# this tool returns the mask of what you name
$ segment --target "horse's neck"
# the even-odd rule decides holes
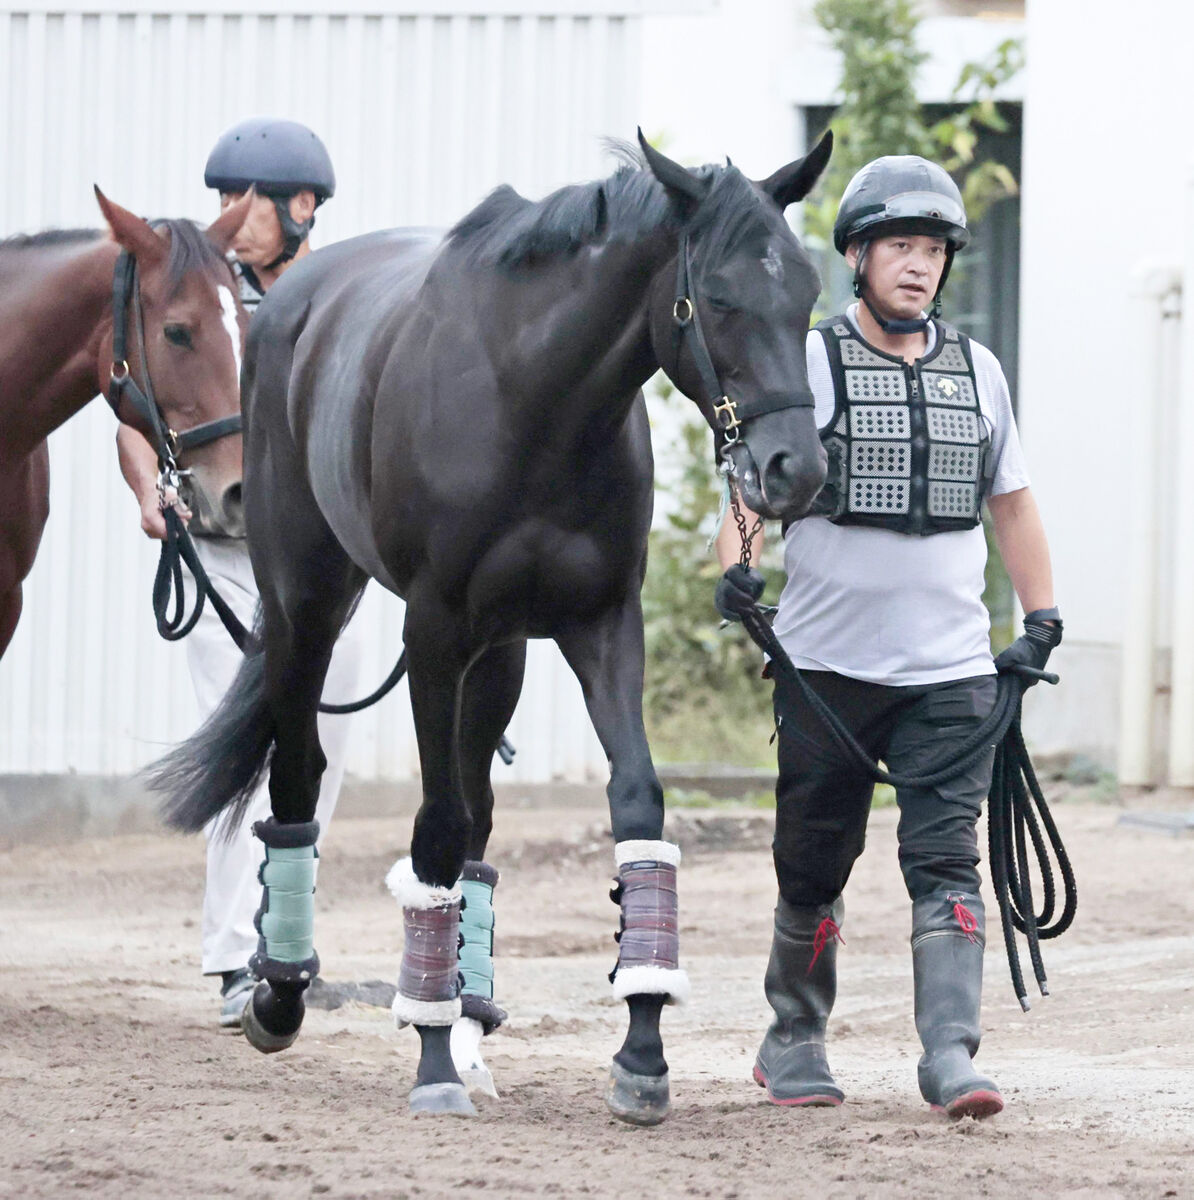
[[[70,254],[61,247],[47,247],[41,257],[33,247],[11,250],[11,262],[0,256],[0,350],[0,414],[5,430],[6,449],[27,453],[99,393],[98,352],[103,332],[110,324],[112,274],[119,247],[99,237]]]
[[[525,380],[542,382],[543,402],[557,406],[561,396],[571,397],[574,405],[599,406],[602,415],[616,420],[658,365],[651,347],[648,316],[651,292],[656,273],[674,251],[674,237],[662,232],[648,240],[630,244],[608,244],[579,252],[588,259],[557,265],[558,286],[547,289],[548,301],[536,300],[537,310],[523,314],[523,334],[519,339]],[[577,419],[585,420],[585,413],[575,412]]]

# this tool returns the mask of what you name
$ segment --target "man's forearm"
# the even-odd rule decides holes
[[[156,494],[157,472],[157,455],[143,435],[128,425],[120,424],[116,438],[118,458],[122,476],[141,504],[145,504],[151,496]]]
[[[988,498],[988,506],[992,516],[996,541],[1006,569],[1025,613],[1055,607],[1051,562],[1047,540],[1035,500],[1028,488]]]
[[[728,508],[715,541],[715,548],[720,566],[724,569],[740,561],[742,545],[741,535],[732,508]],[[760,562],[764,544],[764,526],[760,524],[752,542],[751,562],[756,565]],[[757,518],[755,513],[739,499],[739,506],[748,530],[754,528]]]

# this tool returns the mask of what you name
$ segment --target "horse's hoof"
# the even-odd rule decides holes
[[[451,1027],[450,1048],[454,1066],[462,1082],[470,1092],[477,1091],[497,1100],[498,1096],[492,1074],[483,1061],[480,1051],[483,1028],[480,1021],[467,1017],[461,1017]]]
[[[626,1070],[616,1062],[611,1063],[610,1075],[605,1095],[607,1107],[614,1116],[629,1123],[642,1126],[651,1126],[661,1123],[668,1114],[670,1107],[669,1075],[665,1072],[661,1077],[635,1074]]]
[[[468,1092],[463,1084],[445,1082],[415,1086],[409,1096],[410,1111],[415,1114],[448,1115],[466,1117],[476,1116],[477,1112],[469,1097]]]
[[[287,1049],[297,1040],[301,1026],[287,1034],[275,1034],[264,1027],[255,1013],[255,992],[243,1009],[241,1016],[241,1027],[247,1041],[260,1052],[268,1054],[274,1053]],[[258,988],[268,988],[267,984],[261,983]]]

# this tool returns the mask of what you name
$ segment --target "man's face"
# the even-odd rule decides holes
[[[879,238],[872,241],[865,257],[863,272],[868,299],[885,317],[897,319],[915,319],[932,304],[945,265],[947,245],[944,239],[925,235],[901,234]],[[856,241],[847,248],[846,263],[852,268],[856,267],[863,244]]]
[[[274,197],[256,193],[250,207],[248,216],[233,240],[231,250],[238,261],[252,268],[260,268],[275,261],[283,251],[284,235],[276,212]],[[314,193],[304,190],[289,199],[290,217],[300,222],[309,218],[314,210]],[[240,199],[244,193],[220,193],[221,211]]]

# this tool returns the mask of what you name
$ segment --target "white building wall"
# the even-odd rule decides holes
[[[1129,623],[1139,619],[1126,605],[1133,540],[1154,534],[1131,526],[1133,489],[1151,486],[1159,465],[1137,463],[1132,451],[1142,410],[1140,347],[1132,343],[1130,310],[1133,276],[1145,262],[1167,262],[1179,269],[1189,252],[1184,193],[1194,162],[1194,77],[1188,63],[1194,40],[1194,11],[1171,0],[1141,0],[1128,12],[1111,0],[1028,0],[1030,87],[1024,115],[1020,420],[1032,463],[1034,486],[1050,534],[1059,602],[1066,620],[1066,641],[1055,656],[1064,689],[1027,706],[1028,729],[1036,745],[1046,750],[1085,750],[1112,761],[1117,741],[1121,643]],[[1194,614],[1177,610],[1163,616],[1188,623]],[[1161,622],[1161,645],[1170,644],[1169,619]]]
[[[222,129],[249,114],[272,114],[304,121],[324,137],[337,168],[338,195],[319,211],[316,245],[384,226],[449,224],[502,181],[536,197],[564,182],[606,173],[601,135],[632,136],[637,117],[643,11],[705,6],[673,0],[472,1],[278,3],[274,0],[129,0],[124,4],[37,1],[0,15],[0,234],[99,224],[91,182],[121,204],[148,215],[210,217],[214,199],[201,182],[206,154]],[[137,509],[117,470],[112,418],[97,402],[51,437],[52,515],[37,563],[26,585],[25,617],[0,668],[0,772],[118,773],[136,769],[194,728],[195,712],[182,647],[159,641],[148,605],[157,549],[140,534]],[[552,645],[533,644],[523,700],[509,733],[520,754],[505,780],[603,779],[607,768],[584,711],[579,687]],[[404,778],[418,771],[405,686],[355,723],[350,770],[366,778]],[[365,690],[383,678],[401,649],[402,604],[371,586],[360,617],[369,625]]]

